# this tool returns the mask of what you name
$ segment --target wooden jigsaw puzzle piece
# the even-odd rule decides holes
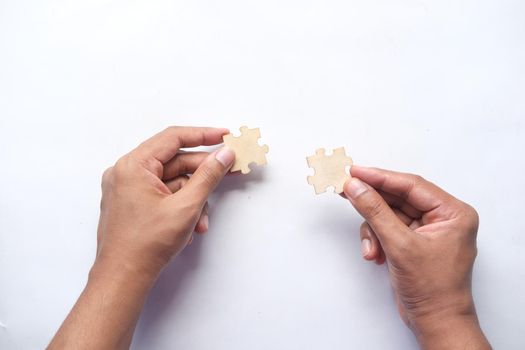
[[[236,137],[231,134],[225,135],[223,138],[224,144],[235,152],[236,158],[234,163],[230,171],[241,171],[242,174],[248,174],[251,170],[249,166],[252,162],[258,165],[267,165],[266,155],[269,151],[269,147],[266,145],[263,146],[259,145],[258,141],[260,137],[260,132],[259,128],[250,129],[245,126],[240,127],[241,136]]]
[[[306,181],[310,184],[314,186],[315,193],[318,194],[326,192],[327,188],[331,186],[334,187],[334,193],[342,193],[343,191],[344,184],[349,177],[349,175],[346,171],[347,166],[352,166],[352,159],[346,155],[344,148],[341,147],[334,150],[332,154],[327,156],[324,149],[317,149],[315,155],[307,157],[308,166],[314,169],[314,175],[308,176]]]

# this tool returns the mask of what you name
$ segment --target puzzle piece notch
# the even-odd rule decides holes
[[[225,145],[233,150],[236,156],[235,161],[230,171],[232,172],[240,170],[242,174],[248,174],[251,170],[249,166],[250,164],[254,163],[259,166],[267,164],[266,155],[269,151],[269,147],[266,145],[261,146],[258,142],[259,138],[261,137],[259,128],[250,129],[243,125],[240,129],[241,134],[237,137],[231,134],[225,135],[223,138]]]
[[[325,149],[321,148],[316,150],[316,154],[312,156],[307,157],[308,166],[314,169],[314,175],[308,176],[307,180],[309,184],[314,186],[316,195],[326,192],[327,188],[331,186],[334,187],[334,192],[339,194],[343,192],[344,184],[349,177],[346,171],[347,167],[352,165],[353,162],[351,157],[346,156],[344,146],[333,150],[333,154],[327,156]]]

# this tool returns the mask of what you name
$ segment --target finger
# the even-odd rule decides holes
[[[392,208],[393,211],[400,220],[407,226],[409,226],[414,220],[414,219],[406,214],[402,211],[396,208]]]
[[[231,167],[235,159],[235,155],[233,151],[226,147],[223,148],[210,154],[201,164],[191,177],[188,182],[180,192],[183,195],[190,201],[196,201],[196,204],[203,207],[208,197],[225,175]]]
[[[191,244],[194,238],[192,233],[189,238],[187,244],[186,242],[186,246],[192,245]]]
[[[366,221],[361,225],[360,229],[361,249],[361,253],[364,259],[370,261],[375,260],[380,256],[381,250],[379,241],[377,237],[367,222]]]
[[[386,259],[386,256],[382,248],[381,247],[379,255],[376,259],[375,262],[377,265],[381,265],[385,263]]]
[[[363,258],[370,261],[375,261],[376,264],[380,265],[384,263],[386,259],[385,254],[375,232],[371,229],[369,225],[365,222],[366,223],[368,232],[366,233],[365,233],[368,237],[375,238],[375,243],[373,240],[372,246],[376,245],[374,253],[369,256]]]
[[[414,220],[409,226],[409,227],[411,230],[415,230],[423,226],[423,219],[417,219],[419,220]]]
[[[394,213],[398,216],[402,222],[412,230],[414,230],[422,226],[421,220],[423,220],[421,218],[415,219],[407,215],[403,212],[397,208],[393,208]]]
[[[376,190],[383,198],[387,203],[390,207],[397,208],[405,214],[415,219],[417,218],[421,218],[422,214],[421,212],[413,207],[409,204],[405,202],[402,198],[381,190]],[[345,193],[343,191],[340,195],[343,199],[348,199]]]
[[[407,215],[415,219],[421,217],[423,213],[415,208],[409,204],[403,199],[397,196],[387,192],[380,190],[376,190],[390,206],[398,209]]]
[[[377,236],[384,248],[393,240],[397,240],[404,239],[408,230],[407,226],[402,222],[379,194],[371,187],[357,178],[351,178],[344,184],[344,191],[346,195],[355,208],[368,223]]]
[[[195,227],[195,232],[201,234],[203,234],[207,232],[209,228],[209,221],[208,210],[209,206],[208,202],[206,202],[200,216],[198,221]]]
[[[174,193],[180,190],[189,180],[188,176],[182,175],[184,176],[179,176],[171,180],[165,182],[166,186],[169,188],[172,193]]]
[[[362,180],[373,187],[400,197],[416,209],[425,212],[430,211],[438,207],[443,203],[455,198],[437,186],[419,176],[375,168],[362,167],[354,165],[350,171],[352,176]]]
[[[155,135],[138,146],[133,152],[143,159],[155,159],[159,161],[163,164],[167,162],[174,157],[180,148],[189,147],[194,147],[203,145],[207,146],[222,143],[222,139],[223,135],[228,134],[229,130],[222,128],[196,127],[176,127],[172,126],[167,128],[163,131]]]
[[[184,174],[192,174],[204,160],[209,154],[208,152],[187,152],[185,153],[179,153],[164,165],[163,174],[162,178],[165,180],[171,179],[179,175]]]
[[[376,264],[383,264],[386,258],[385,254],[375,232],[372,229],[369,224],[365,221],[360,228],[361,248],[361,252],[364,259],[371,261],[375,260]],[[403,223],[408,226],[414,221],[413,219],[398,209],[394,208],[393,209],[394,212]]]

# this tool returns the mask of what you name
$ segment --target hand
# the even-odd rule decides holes
[[[174,256],[182,250],[192,239],[192,232],[203,233],[208,230],[207,198],[231,166],[235,156],[231,150],[223,149],[211,154],[204,152],[181,152],[179,148],[206,145],[214,145],[222,142],[222,136],[228,133],[227,129],[171,127],[146,141],[133,151],[119,159],[116,164],[105,172],[102,179],[102,190],[101,213],[97,238],[98,243],[97,254],[97,261],[132,265],[135,269],[155,274]],[[193,174],[190,179],[186,174]]]
[[[361,227],[362,253],[365,259],[382,263],[386,260],[392,284],[396,294],[399,312],[402,318],[415,334],[423,349],[491,349],[478,324],[471,289],[471,275],[476,253],[476,237],[478,226],[478,215],[473,208],[450,195],[435,185],[418,176],[378,169],[353,166],[351,170],[352,178],[345,184],[344,193],[365,220]]]
[[[126,349],[130,345],[134,329],[146,296],[164,265],[190,242],[193,231],[202,233],[208,230],[207,198],[230,168],[234,159],[234,153],[226,147],[210,154],[206,152],[182,152],[181,148],[218,144],[229,130],[208,128],[171,127],[146,141],[121,159],[103,174],[101,212],[97,237],[97,255],[85,288],[77,302],[49,345],[49,349]]]

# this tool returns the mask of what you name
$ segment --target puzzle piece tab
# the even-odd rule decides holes
[[[317,194],[324,193],[328,187],[333,186],[335,193],[343,193],[344,182],[350,177],[345,168],[352,165],[352,158],[346,156],[344,147],[340,148],[334,149],[333,154],[328,156],[325,153],[325,149],[320,149],[316,150],[316,154],[307,158],[308,166],[314,169],[315,171],[314,175],[307,178],[308,183],[314,186],[315,192]]]
[[[270,151],[267,145],[260,146],[257,141],[260,137],[260,132],[259,128],[250,129],[245,126],[240,127],[241,134],[238,138],[230,134],[223,136],[223,140],[225,145],[234,151],[236,156],[235,161],[231,169],[232,172],[240,170],[243,174],[247,174],[252,170],[248,167],[252,163],[259,165],[267,165],[266,154]]]

